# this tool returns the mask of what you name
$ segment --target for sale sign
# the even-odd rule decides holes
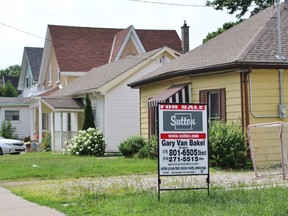
[[[201,174],[205,175],[209,173],[208,164],[207,116],[207,105],[203,104],[172,104],[158,104],[158,114],[159,160],[159,164],[158,169],[159,175],[167,176],[172,175],[184,175]]]

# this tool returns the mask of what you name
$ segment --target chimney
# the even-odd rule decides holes
[[[182,41],[181,43],[182,53],[185,53],[189,51],[189,26],[187,26],[186,22],[184,19],[184,23],[182,27],[181,28],[181,33]]]

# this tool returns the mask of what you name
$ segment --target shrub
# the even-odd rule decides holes
[[[43,138],[41,144],[41,148],[42,146],[43,150],[47,150],[46,151],[51,149],[51,133],[48,131],[47,130]]]
[[[149,139],[148,140],[144,146],[139,150],[138,154],[139,158],[147,158],[154,159],[158,158],[158,140],[157,136],[154,135]]]
[[[84,119],[83,123],[82,130],[87,130],[89,128],[96,128],[95,126],[93,112],[92,113],[91,99],[90,101],[89,96],[90,95],[86,94],[85,104],[84,111]]]
[[[208,132],[209,146],[210,147],[209,152],[211,166],[216,166],[226,168],[241,168],[245,167],[247,159],[246,151],[247,151],[245,142],[245,138],[239,123],[232,122],[224,123],[220,121],[214,121],[210,123]]]
[[[16,128],[14,127],[12,127],[12,125],[10,121],[3,121],[1,125],[1,129],[0,133],[2,137],[9,139],[17,138],[16,134],[15,136]]]
[[[122,141],[119,146],[119,150],[123,155],[125,157],[132,157],[137,153],[138,153],[141,148],[145,145],[145,139],[140,136],[132,136],[130,137],[129,137],[125,140]]]
[[[103,156],[105,153],[105,149],[106,147],[104,139],[102,132],[98,129],[93,128],[89,128],[86,130],[80,130],[77,135],[72,138],[71,142],[67,144],[67,152],[68,154],[77,155],[82,155],[99,156]]]

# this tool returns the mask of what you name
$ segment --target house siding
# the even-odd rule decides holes
[[[1,117],[0,121],[2,122],[5,121],[5,110],[19,110],[19,113],[20,117],[19,121],[11,121],[12,127],[14,127],[16,128],[16,132],[15,133],[17,136],[17,138],[22,140],[26,137],[30,136],[31,134],[30,130],[31,128],[31,118],[32,120],[31,112],[29,107],[2,107],[1,110]]]
[[[261,70],[251,70],[251,81],[250,78],[248,83],[249,95],[249,106],[251,102],[250,100],[252,96],[252,104],[251,104],[254,116],[250,111],[249,115],[250,119],[250,124],[255,124],[262,123],[279,121],[288,122],[288,119],[286,118],[281,119],[277,117],[265,117],[273,115],[278,116],[278,106],[280,102],[280,95],[279,74],[278,70],[274,69],[274,70],[263,69]],[[288,104],[288,96],[287,92],[288,88],[288,70],[283,70],[283,103]],[[252,85],[249,84],[252,80]],[[253,94],[250,96],[250,91]],[[252,87],[251,91],[250,90],[250,86]]]
[[[199,92],[202,90],[218,89],[225,88],[226,94],[226,116],[227,120],[241,121],[241,98],[240,75],[238,71],[234,73],[225,74],[209,75],[197,77],[186,77],[175,79],[167,80],[164,82],[155,83],[150,85],[143,86],[141,89],[141,106],[140,110],[141,114],[141,135],[146,138],[148,138],[148,100],[154,96],[159,94],[168,88],[172,85],[177,84],[191,82],[192,90],[192,103],[199,103]]]
[[[132,40],[131,39],[130,37],[129,41],[128,41],[126,46],[122,53],[121,58],[123,58],[129,55],[137,55],[139,54]],[[114,56],[114,58],[116,57],[118,56]]]
[[[58,65],[56,57],[54,48],[52,46],[51,51],[49,57],[49,61],[47,66],[45,74],[45,78],[44,85],[46,90],[48,90],[57,86],[56,83],[57,80],[58,82]],[[52,68],[52,76],[51,85],[47,85],[49,84],[50,74],[49,76],[50,70],[50,64]]]
[[[111,89],[106,95],[105,100],[106,115],[105,116],[105,140],[107,145],[106,150],[108,152],[114,152],[119,151],[119,145],[122,140],[126,139],[131,136],[140,135],[140,117],[139,94],[140,94],[138,89],[132,89],[126,85],[132,82],[147,74],[163,65],[160,61],[160,58],[158,58],[146,65],[146,66],[135,72],[130,77],[126,79],[120,84]]]
[[[94,121],[96,128],[98,128],[104,133],[105,133],[104,128],[104,109],[105,111],[104,102],[104,98],[93,98],[93,96],[90,96],[91,103],[92,109],[96,109],[96,116],[94,116],[95,122]]]

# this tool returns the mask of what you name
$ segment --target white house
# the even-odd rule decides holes
[[[31,114],[32,114],[31,110],[29,107],[29,105],[25,103],[26,98],[5,97],[0,97],[0,123],[1,125],[3,121],[10,121],[12,126],[16,128],[15,135],[16,133],[18,139],[23,139],[31,135],[30,132]]]
[[[140,134],[140,108],[139,89],[130,89],[127,84],[139,79],[149,73],[171,61],[180,55],[178,52],[168,47],[164,47],[135,56],[129,56],[116,62],[114,62],[98,67],[91,70],[85,75],[65,86],[51,95],[53,99],[60,98],[82,98],[83,101],[87,92],[91,100],[92,108],[94,111],[95,125],[102,130],[107,145],[106,152],[118,152],[118,147],[121,141],[131,136]]]

